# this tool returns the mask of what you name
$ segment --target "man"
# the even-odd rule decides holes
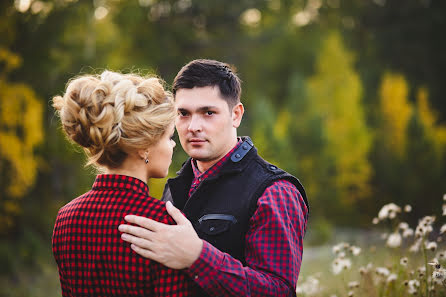
[[[227,64],[211,60],[194,60],[182,68],[174,80],[173,90],[178,111],[176,126],[182,146],[191,158],[185,162],[177,177],[168,180],[163,196],[168,211],[178,225],[170,226],[137,216],[126,216],[126,221],[140,226],[121,225],[122,238],[131,243],[133,250],[145,257],[155,260],[171,268],[184,269],[204,291],[202,296],[294,296],[303,252],[302,244],[308,216],[308,204],[303,187],[296,178],[262,159],[248,137],[237,138],[237,133],[244,111],[240,98],[241,91],[240,80]],[[184,212],[185,218],[177,208]]]

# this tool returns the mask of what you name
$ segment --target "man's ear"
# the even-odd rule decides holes
[[[239,102],[239,103],[234,106],[232,110],[232,118],[233,126],[234,128],[238,128],[240,125],[244,112],[244,108],[243,104]]]

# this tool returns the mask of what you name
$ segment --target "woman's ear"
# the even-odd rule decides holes
[[[138,150],[137,153],[140,158],[144,160],[148,159],[149,154],[149,150],[145,149],[147,150]]]
[[[238,128],[240,125],[244,112],[244,108],[243,104],[239,102],[239,103],[234,106],[232,110],[232,116],[233,126],[234,128]]]

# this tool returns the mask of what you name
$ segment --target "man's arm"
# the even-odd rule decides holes
[[[185,219],[178,210],[171,205],[167,206],[168,211],[179,224],[174,226],[166,226],[145,218],[131,216],[125,217],[128,222],[137,224],[150,230],[127,225],[120,226],[120,231],[128,233],[123,235],[123,239],[132,243],[132,248],[141,255],[151,258],[167,266],[179,269],[184,268],[199,285],[211,295],[226,296],[295,296],[295,288],[302,258],[302,240],[306,229],[307,209],[299,192],[292,184],[286,181],[277,181],[267,188],[258,201],[258,207],[250,222],[250,226],[246,239],[245,255],[247,266],[243,266],[241,262],[227,254],[220,251],[207,242],[203,241],[202,248],[193,243],[196,233],[189,221],[185,225]],[[190,236],[191,228],[194,233]]]
[[[250,221],[250,227],[246,237],[246,246],[245,255],[247,266],[243,266],[241,262],[218,250],[210,244],[205,242],[200,256],[188,270],[193,279],[211,295],[220,295],[224,292],[223,296],[295,296],[295,289],[301,264],[303,247],[302,242],[306,227],[307,215],[307,209],[299,192],[291,183],[284,181],[278,181],[268,187],[258,201],[258,207]]]

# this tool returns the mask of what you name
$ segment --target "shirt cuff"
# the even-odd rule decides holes
[[[204,288],[210,278],[211,280],[213,274],[217,273],[218,270],[223,260],[225,254],[203,239],[203,247],[201,253],[199,257],[186,271],[193,280]]]

